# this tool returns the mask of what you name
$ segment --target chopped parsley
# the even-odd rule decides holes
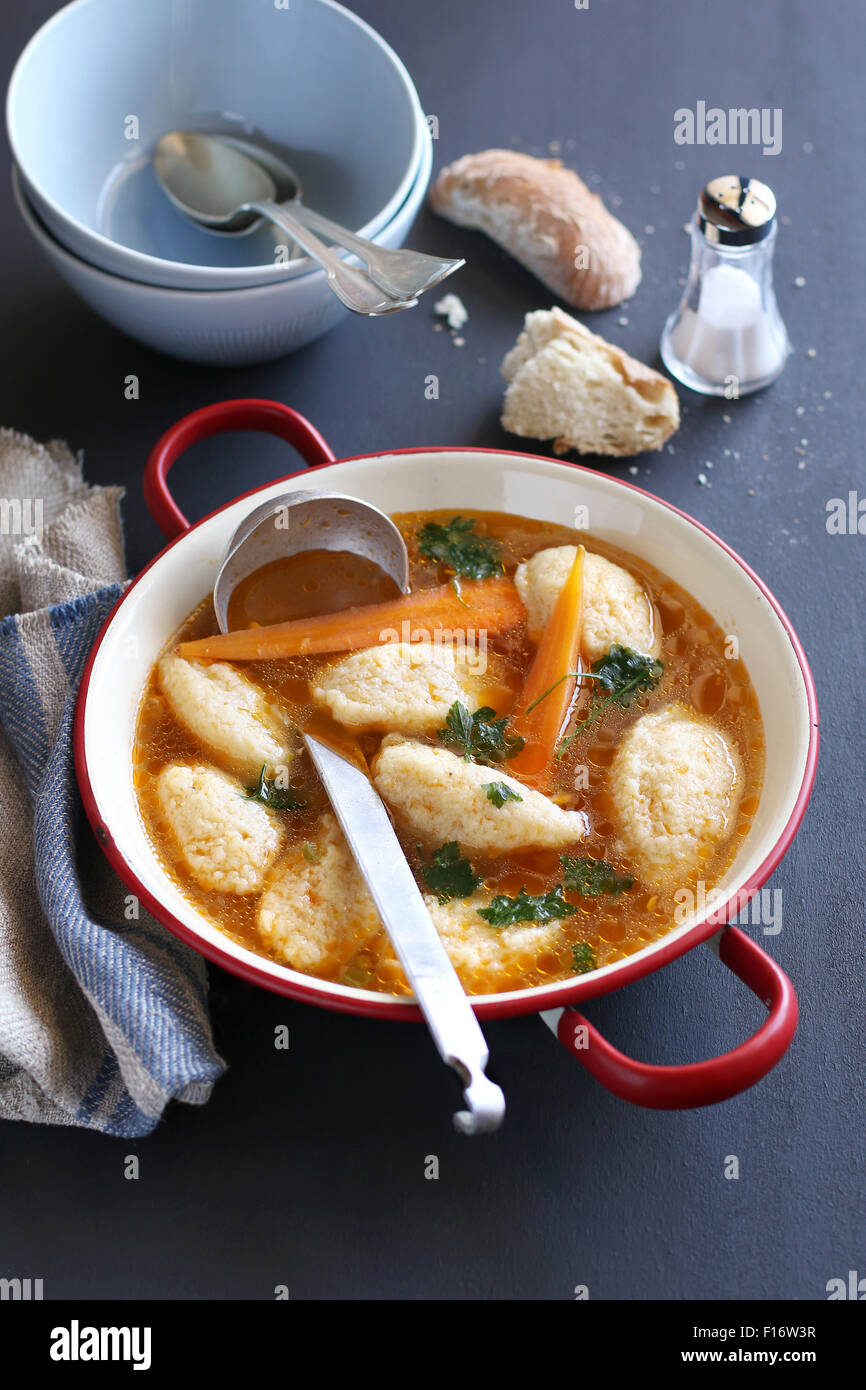
[[[613,865],[606,861],[560,855],[560,859],[564,872],[564,883],[566,888],[586,897],[596,897],[606,893],[615,896],[631,890],[635,881],[633,876],[627,874],[619,875]]]
[[[564,900],[562,886],[558,885],[547,893],[535,896],[527,894],[522,887],[517,896],[496,895],[487,908],[479,908],[477,913],[493,927],[498,928],[524,922],[536,922],[541,923],[570,916],[577,912],[577,908]]]
[[[501,808],[507,800],[522,802],[522,796],[506,783],[494,781],[484,784],[484,790],[489,801],[497,808]]]
[[[462,752],[465,761],[495,764],[513,757],[523,749],[524,741],[521,737],[506,734],[507,718],[497,719],[495,709],[485,706],[471,713],[460,701],[455,701],[450,708],[446,720],[446,727],[438,731],[439,738],[446,746]]]
[[[475,873],[469,860],[461,857],[458,843],[454,841],[444,844],[433,852],[431,864],[422,863],[421,872],[429,888],[437,897],[439,903],[443,904],[455,898],[468,898],[480,884],[481,880]]]
[[[482,579],[502,574],[504,569],[501,557],[501,544],[492,537],[474,534],[476,520],[458,515],[445,525],[435,522],[428,522],[419,529],[417,538],[419,551],[423,555],[453,568],[457,574],[473,579]]]
[[[596,661],[587,674],[598,683],[594,686],[588,717],[576,725],[570,734],[560,742],[557,752],[558,759],[577,734],[589,727],[611,704],[625,709],[641,694],[653,690],[664,674],[664,663],[619,644],[613,644],[607,654]]]
[[[306,804],[305,800],[291,788],[278,786],[278,778],[268,779],[266,775],[266,763],[261,769],[258,784],[245,789],[246,799],[255,800],[275,810],[296,810],[304,808]]]
[[[595,969],[597,964],[594,948],[587,942],[583,941],[573,945],[572,949],[573,961],[571,968],[572,972],[578,974],[584,974]]]

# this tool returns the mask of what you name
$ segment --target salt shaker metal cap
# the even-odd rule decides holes
[[[698,226],[710,243],[733,246],[744,246],[754,244],[762,240],[772,232],[775,220],[776,202],[773,192],[767,185],[755,179],[734,175],[730,175],[711,180],[702,190],[698,200],[697,211]]]
[[[709,181],[699,195],[696,213],[690,225],[692,248],[690,269],[682,300],[665,325],[660,346],[662,359],[670,374],[696,392],[733,399],[768,385],[781,373],[790,350],[786,329],[779,312],[773,287],[772,260],[777,231],[775,198],[771,189],[759,180],[737,175],[726,175]]]

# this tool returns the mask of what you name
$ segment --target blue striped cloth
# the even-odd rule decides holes
[[[204,1104],[225,1066],[214,1047],[207,1006],[207,973],[203,959],[177,940],[136,902],[102,855],[84,815],[73,769],[72,722],[81,673],[96,635],[125,585],[118,489],[89,487],[81,476],[81,463],[58,441],[44,445],[0,429],[0,498],[40,499],[38,532],[0,536],[0,692],[0,1118],[83,1126],[117,1136],[136,1137],[154,1130],[171,1099]],[[7,505],[5,516],[24,517],[24,508]]]
[[[20,761],[33,807],[33,860],[39,903],[61,954],[89,1005],[104,1041],[100,1052],[89,1048],[89,1063],[70,1122],[116,1135],[135,1136],[151,1132],[170,1098],[203,1103],[223,1066],[214,1049],[206,1007],[206,975],[203,961],[141,910],[137,919],[102,920],[85,903],[79,867],[81,837],[93,837],[84,817],[73,770],[72,725],[76,693],[88,651],[123,585],[115,584],[36,614],[16,615],[0,620],[0,720]],[[42,706],[45,671],[50,664],[54,681],[61,671],[69,687],[57,729]],[[118,884],[128,911],[129,897]]]

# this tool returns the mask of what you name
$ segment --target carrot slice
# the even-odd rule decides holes
[[[583,601],[584,547],[579,545],[574,562],[541,639],[511,720],[512,729],[524,738],[525,746],[515,758],[509,761],[508,770],[518,777],[542,779],[552,764],[558,740],[567,717],[575,687],[583,623]]]
[[[220,660],[263,660],[348,651],[398,641],[464,640],[468,644],[482,632],[494,636],[522,622],[526,612],[511,579],[461,580],[458,593],[451,584],[423,590],[382,603],[350,608],[341,612],[226,633],[207,638],[180,643],[175,650],[183,657]]]

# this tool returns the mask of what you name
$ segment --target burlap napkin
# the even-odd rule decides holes
[[[41,445],[9,430],[0,431],[0,1118],[85,1126],[116,1135],[137,1136],[153,1130],[169,1100],[204,1103],[224,1066],[214,1049],[206,1003],[205,964],[135,904],[98,849],[82,812],[72,765],[72,719],[79,680],[91,644],[126,582],[117,488],[90,487],[82,479],[82,465],[61,442]]]

